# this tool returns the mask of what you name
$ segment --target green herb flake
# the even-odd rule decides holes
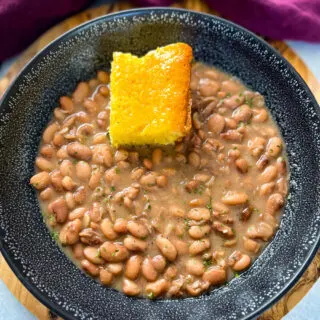
[[[226,95],[226,99],[227,98],[231,97],[231,93],[229,91]]]
[[[115,168],[115,170],[116,174],[120,174],[120,169],[119,168]]]
[[[189,221],[191,220],[187,219],[184,219],[184,222],[186,230],[189,230],[190,228]]]
[[[240,128],[244,126],[245,126],[244,122],[241,121],[239,122],[237,127]]]
[[[239,92],[239,97],[242,97],[243,96],[243,92],[241,92],[240,94]]]
[[[57,241],[59,237],[59,232],[57,231],[53,231],[52,230],[51,235],[53,239],[53,240]]]
[[[101,256],[100,248],[98,248],[96,256],[98,258],[102,257]]]
[[[153,292],[151,292],[147,294],[147,298],[151,300],[153,300],[155,297]]]
[[[203,260],[203,266],[206,268],[204,269],[208,269],[212,264],[212,260]]]
[[[245,99],[245,104],[246,104],[251,108],[253,108],[253,97],[249,99],[247,96]]]
[[[253,212],[259,214],[260,212],[261,211],[257,208],[253,208]]]
[[[110,187],[112,188],[110,188],[112,192],[113,192],[117,189],[113,186]]]
[[[237,273],[235,273],[235,278],[238,278],[240,275]]]
[[[147,207],[148,210],[151,210],[152,207],[150,203],[149,203]]]
[[[54,215],[50,215],[49,217],[49,221],[50,223],[54,223],[55,222],[55,218]]]
[[[116,257],[116,255],[119,251],[119,249],[117,249],[111,254],[114,258],[115,255]]]
[[[74,159],[72,161],[73,164],[77,164],[78,162],[78,160]]]

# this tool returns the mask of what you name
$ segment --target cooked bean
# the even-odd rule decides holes
[[[218,134],[220,134],[223,130],[225,126],[225,121],[224,117],[218,114],[213,114],[208,120],[208,130],[213,133]]]
[[[102,243],[102,239],[100,235],[95,231],[91,228],[88,228],[86,225],[85,228],[79,234],[81,242],[82,242],[85,244],[90,245],[92,246],[97,245]],[[86,213],[83,218],[88,217],[88,216]]]
[[[247,123],[250,119],[252,116],[252,111],[248,105],[244,104],[245,105],[242,105],[236,109],[234,111],[232,115],[233,118],[238,122],[243,122]]]
[[[162,150],[159,148],[155,149],[154,148],[152,155],[152,161],[153,165],[158,165],[160,164],[162,160],[163,154]]]
[[[58,124],[54,122],[46,128],[44,132],[42,137],[45,144],[46,143],[51,143],[53,139],[55,132],[59,130],[59,126]]]
[[[214,96],[216,95],[220,87],[220,86],[218,83],[218,82],[208,79],[204,78],[206,79],[201,79],[199,85],[199,91],[201,95],[205,97]]]
[[[198,154],[194,152],[191,152],[188,156],[188,161],[190,165],[196,168],[200,166],[200,158]]]
[[[256,163],[257,168],[261,171],[261,170],[266,169],[264,168],[268,165],[269,161],[269,158],[264,154],[263,154]]]
[[[84,202],[86,198],[86,192],[87,194],[85,187],[81,186],[77,188],[73,194],[74,202],[75,200],[76,204],[80,204],[84,203]]]
[[[49,204],[48,209],[50,213],[54,214],[57,223],[63,223],[67,220],[68,214],[68,210],[66,202],[63,198],[58,198]]]
[[[229,98],[227,98],[223,100],[223,107],[229,108],[230,109],[234,109],[243,104],[244,100],[244,96],[234,95]]]
[[[89,93],[90,93],[90,89],[88,83],[84,82],[80,82],[77,86],[75,91],[74,91],[72,96],[73,100],[77,103],[79,103],[83,102],[86,97],[88,97]]]
[[[248,196],[247,194],[243,192],[229,191],[223,196],[221,200],[224,204],[228,205],[232,205],[232,206],[236,205],[240,205],[246,203],[248,200]]]
[[[67,145],[67,151],[70,156],[80,160],[84,160],[87,161],[91,158],[92,154],[92,152],[89,147],[86,146],[78,142],[72,142]]]
[[[73,245],[72,249],[74,257],[77,259],[82,259],[84,258],[83,251],[83,245],[80,243],[76,243],[78,244]]]
[[[269,116],[268,117],[268,112],[264,109],[260,108],[262,109],[253,108],[253,116],[252,121],[256,123],[261,123],[267,121]]]
[[[156,184],[156,180],[157,174],[153,172],[149,172],[147,173],[140,178],[140,181],[141,185],[148,186],[152,186]]]
[[[104,213],[104,209],[101,204],[102,203],[96,202],[94,202],[89,212],[90,218],[92,221],[97,223],[101,221],[103,213]],[[105,222],[104,226],[106,226],[107,222]]]
[[[71,176],[69,177],[73,176],[73,165],[71,161],[67,159],[65,160],[63,160],[60,165],[60,171],[63,176]]]
[[[145,288],[147,294],[151,294],[152,292],[153,297],[157,297],[161,294],[167,291],[169,286],[169,282],[167,280],[163,279],[160,279],[156,281],[151,283],[147,283],[146,287]]]
[[[148,257],[143,260],[141,268],[142,274],[147,281],[154,281],[157,279],[158,275],[158,274],[151,261],[150,257]]]
[[[81,261],[81,267],[91,275],[95,277],[99,275],[99,267],[85,259]]]
[[[286,178],[282,177],[283,178],[278,179],[276,183],[277,187],[277,190],[281,195],[286,196],[288,191],[287,185],[287,181]]]
[[[113,280],[113,276],[111,272],[110,272],[106,269],[100,269],[100,273],[99,274],[101,283],[105,285],[109,285],[111,284]]]
[[[265,196],[270,195],[273,191],[275,187],[275,183],[273,182],[268,182],[270,183],[265,183],[261,185],[260,190],[260,194],[261,196]]]
[[[105,144],[100,144],[102,145],[96,145],[93,147],[92,158],[92,162],[96,164],[104,165],[107,167],[111,167],[113,163],[113,156],[111,150],[109,146]]]
[[[272,194],[268,199],[266,205],[266,209],[265,211],[267,214],[274,215],[276,212],[277,211],[283,207],[284,203],[284,199],[282,195],[278,193],[274,193],[276,194]]]
[[[41,157],[37,157],[36,160],[36,164],[39,169],[43,171],[46,171],[51,172],[54,168],[53,164],[51,163],[52,162],[46,159]]]
[[[72,192],[68,192],[65,194],[65,198],[68,209],[69,209],[71,210],[75,208],[76,204],[73,193]]]
[[[123,269],[123,264],[121,263],[109,263],[107,267],[108,271],[109,271],[114,275],[118,275],[122,273]]]
[[[106,132],[105,134],[105,132],[101,132],[99,133],[98,133],[93,136],[92,143],[94,145],[99,144],[103,144],[107,142]]]
[[[61,229],[59,236],[59,238],[60,242],[64,245],[72,245],[77,243],[79,239],[79,233],[81,230],[82,224],[80,219],[75,219],[75,220],[67,222]]]
[[[134,236],[138,238],[142,238],[142,239],[148,236],[149,232],[146,226],[140,223],[130,220],[132,221],[128,221],[127,226],[128,231]]]
[[[249,166],[247,161],[245,159],[241,158],[239,160],[238,158],[235,162],[237,169],[242,173],[247,173],[248,171]]]
[[[52,145],[46,144],[48,145],[43,145],[40,149],[40,154],[45,157],[48,158],[52,158],[55,154],[56,153],[55,149]]]
[[[118,238],[118,235],[113,228],[113,225],[109,218],[104,218],[101,223],[100,228],[101,226],[101,230],[107,239],[112,240],[114,240]]]
[[[130,280],[126,279],[124,279],[122,289],[124,293],[130,296],[136,296],[140,294],[140,289],[138,285],[134,282]]]
[[[46,188],[40,192],[39,196],[41,200],[45,201],[49,200],[53,197],[54,193],[53,189],[49,187]],[[40,188],[39,190],[41,190]]]
[[[190,258],[186,263],[186,270],[188,273],[189,274],[196,276],[200,276],[204,273],[205,269],[202,261],[198,259],[194,258]]]
[[[203,237],[208,235],[210,231],[210,226],[206,225],[202,226],[191,226],[188,232],[191,237],[195,239],[199,239],[203,238]]]
[[[116,219],[114,224],[113,227],[114,231],[118,233],[126,233],[127,231],[127,220],[122,218],[117,218],[119,219]]]
[[[226,272],[225,270],[218,267],[211,267],[206,271],[205,271],[202,277],[202,278],[204,281],[208,281],[211,285],[217,285],[225,282],[226,280]]]
[[[287,171],[286,166],[286,162],[282,157],[278,157],[280,158],[277,158],[276,165],[277,169],[279,173],[279,174],[284,175],[285,175]]]
[[[44,171],[33,176],[30,180],[30,184],[35,188],[39,190],[45,189],[50,183],[50,177],[48,173]]]
[[[261,246],[257,241],[244,237],[243,239],[244,249],[249,252],[256,253],[259,251]]]
[[[124,244],[127,249],[131,251],[145,251],[147,247],[147,242],[136,238],[131,236],[127,236],[124,240]]]
[[[223,133],[220,134],[221,138],[222,138],[228,141],[239,142],[241,142],[242,141],[243,135],[239,132],[236,130],[228,130],[227,132]]]
[[[263,183],[265,183],[270,182],[276,178],[277,174],[277,170],[276,166],[272,165],[269,165],[269,166],[265,168],[263,172],[260,174],[259,181]]]
[[[249,140],[248,143],[248,148],[252,155],[256,157],[260,156],[261,154],[264,150],[266,144],[266,140],[263,138],[259,137],[255,137],[253,140]]]
[[[156,179],[156,183],[159,187],[163,188],[167,186],[168,184],[168,178],[166,176],[162,175],[163,176],[158,176]]]
[[[169,279],[167,280],[171,280],[177,276],[178,271],[175,265],[170,265],[166,270],[164,273],[164,278]]]
[[[231,228],[224,224],[220,222],[216,221],[214,221],[212,227],[213,229],[222,235],[226,237],[233,237],[234,235],[234,233]]]
[[[67,146],[65,145],[63,146],[57,151],[56,156],[58,159],[65,159],[69,157],[67,150]]]
[[[242,254],[241,258],[237,261],[236,261],[234,265],[232,266],[233,270],[237,271],[241,271],[249,267],[251,260],[249,256],[245,254]]]
[[[254,239],[257,238],[259,238],[265,241],[269,240],[273,235],[274,231],[272,226],[265,222],[261,222],[256,226],[250,226],[247,231],[247,236]]]
[[[188,212],[187,217],[190,219],[198,221],[203,220],[207,221],[210,220],[211,217],[209,209],[205,208],[193,208]]]
[[[77,185],[71,177],[67,176],[66,176],[64,177],[63,177],[62,181],[62,185],[65,190],[70,191],[74,190],[77,186]]]
[[[157,272],[162,273],[164,270],[166,265],[166,261],[164,257],[161,255],[155,255],[151,260],[153,266]]]
[[[125,276],[130,279],[133,280],[135,280],[138,276],[139,275],[142,262],[142,257],[138,255],[132,255],[128,260],[126,264],[125,271]]]
[[[276,157],[281,153],[282,149],[282,142],[280,138],[278,137],[272,137],[274,138],[270,138],[266,148],[266,152],[267,156],[272,157]]]
[[[70,220],[81,219],[84,215],[86,211],[86,208],[80,207],[75,209],[69,213],[68,218]]]
[[[160,235],[158,235],[156,239],[156,243],[158,247],[161,252],[169,261],[173,261],[176,259],[177,255],[177,251],[175,247],[169,240],[165,238]]]
[[[96,101],[95,101],[90,98],[86,98],[83,104],[83,105],[87,112],[92,115],[92,114],[96,114],[98,111],[99,107]]]
[[[65,145],[65,141],[66,141],[64,136],[62,135],[64,134],[62,134],[58,132],[59,133],[55,133],[53,139],[53,144],[57,147],[61,147],[64,143]],[[67,139],[67,136],[66,137]]]
[[[83,161],[78,161],[76,165],[76,175],[80,180],[84,181],[89,180],[89,179],[91,176],[91,168],[89,164],[87,162]]]
[[[210,248],[210,243],[209,239],[205,238],[206,239],[198,240],[197,240],[191,243],[191,244],[189,247],[189,253],[192,255],[196,255]]]
[[[127,259],[129,254],[129,253],[126,247],[119,243],[114,243],[107,241],[100,246],[100,254],[103,259],[109,262],[121,262]]]
[[[94,264],[103,264],[104,262],[102,258],[100,257],[100,253],[98,248],[94,247],[86,247],[83,251],[85,258]]]

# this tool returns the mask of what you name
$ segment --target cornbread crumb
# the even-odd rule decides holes
[[[129,53],[114,52],[111,73],[111,95],[110,136],[113,146],[126,145],[159,144],[171,144],[188,133],[191,127],[191,103],[189,86],[191,71],[192,49],[189,45],[182,43],[177,43],[158,48],[140,58]]]

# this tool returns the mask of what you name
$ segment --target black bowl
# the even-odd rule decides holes
[[[297,73],[279,54],[263,41],[244,29],[217,17],[183,10],[159,8],[134,10],[101,17],[72,30],[50,44],[27,65],[5,95],[1,103],[0,120],[0,179],[1,183],[0,204],[0,225],[1,251],[14,272],[27,288],[42,302],[56,313],[67,319],[246,319],[256,316],[281,297],[298,279],[311,261],[320,241],[320,187],[320,134],[319,108],[309,89]],[[129,51],[139,55],[157,47],[178,41],[189,43],[193,47],[195,59],[214,65],[240,78],[247,86],[262,93],[272,114],[280,129],[287,146],[291,176],[290,181],[290,199],[286,205],[280,228],[275,237],[249,270],[223,287],[196,298],[150,301],[146,299],[130,298],[115,290],[103,287],[97,282],[80,271],[63,253],[51,237],[48,230],[43,222],[35,190],[27,183],[34,172],[34,161],[37,154],[42,132],[51,117],[60,96],[72,92],[78,81],[90,79],[98,69],[109,68],[113,51]]]

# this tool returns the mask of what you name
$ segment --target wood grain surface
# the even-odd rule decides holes
[[[120,3],[109,5],[104,5],[100,7],[89,9],[74,16],[60,23],[45,33],[27,49],[23,52],[19,58],[10,68],[7,73],[0,81],[0,98],[8,86],[14,79],[26,63],[46,45],[65,32],[88,20],[113,12],[133,8],[132,4],[125,2],[118,2]],[[274,306],[258,318],[261,320],[276,320],[280,319],[292,309],[305,295],[320,276],[320,254],[319,252],[307,270],[294,287],[277,303]],[[31,312],[40,320],[58,319],[44,306],[24,287],[11,270],[1,255],[0,255],[0,277],[5,283],[14,296]],[[320,102],[320,84],[312,73],[296,53],[283,42],[279,41],[268,40],[295,68],[306,82],[314,94],[318,102]],[[182,7],[193,10],[207,12],[215,14],[207,5],[199,0],[188,0],[173,4],[174,7]]]

